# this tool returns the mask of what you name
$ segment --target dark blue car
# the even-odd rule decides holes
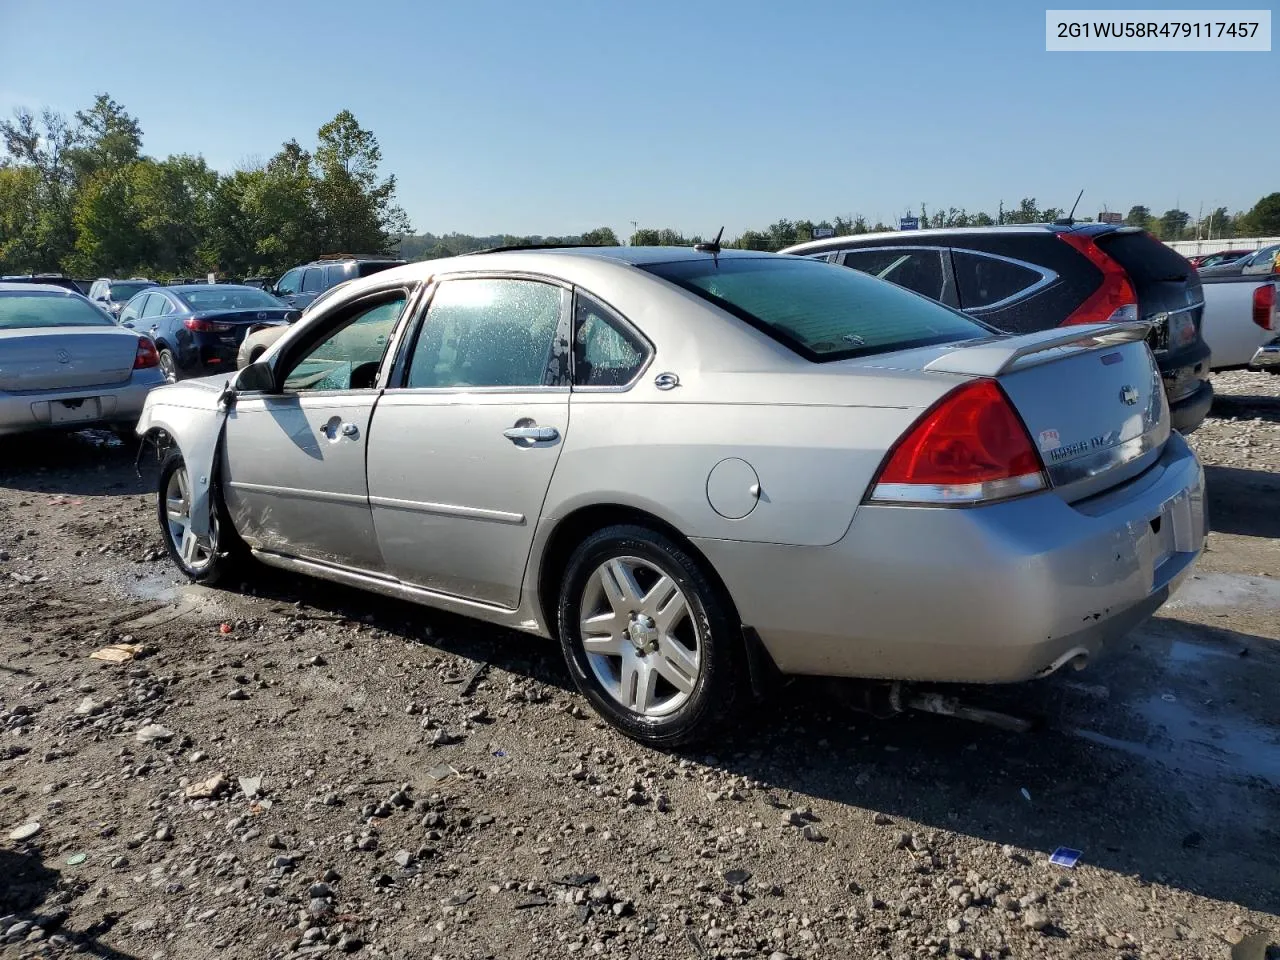
[[[237,351],[247,332],[256,326],[293,321],[299,312],[262,290],[247,286],[227,284],[191,284],[149,288],[138,293],[122,309],[119,319],[121,325],[148,335],[156,344],[161,369],[170,382],[189,376],[200,376],[235,370]]]

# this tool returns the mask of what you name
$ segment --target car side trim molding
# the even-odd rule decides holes
[[[233,489],[247,492],[268,494],[291,498],[350,504],[368,504],[368,498],[362,495],[289,487],[232,480],[229,485]]]
[[[488,521],[516,525],[524,524],[527,518],[524,514],[460,505],[432,502],[414,501],[383,497],[369,497],[369,502],[373,506],[396,510],[401,510]]]

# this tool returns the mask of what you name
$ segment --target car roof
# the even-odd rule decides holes
[[[859,245],[886,239],[900,240],[909,238],[942,239],[968,236],[1071,233],[1094,235],[1113,232],[1141,230],[1124,224],[1086,223],[1062,224],[1048,223],[935,228],[906,231],[886,231],[875,233],[851,234],[808,241],[788,247],[779,252],[802,255],[843,248],[853,242]]]
[[[21,282],[7,282],[0,279],[0,293],[29,293],[33,292],[51,294],[61,294],[84,299],[83,295],[78,292],[59,285],[39,283]]]

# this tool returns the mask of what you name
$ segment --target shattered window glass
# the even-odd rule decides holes
[[[545,383],[561,313],[564,294],[560,287],[529,280],[476,278],[443,281],[435,292],[409,366],[408,388],[507,387],[538,386]]]
[[[406,297],[402,294],[356,314],[327,339],[313,348],[296,363],[285,379],[285,391],[335,391],[372,388],[377,378],[377,373],[394,327],[406,303]]]
[[[645,346],[619,323],[609,310],[590,297],[579,292],[576,299],[574,315],[575,346],[574,377],[576,386],[621,386],[630,382],[646,360]]]

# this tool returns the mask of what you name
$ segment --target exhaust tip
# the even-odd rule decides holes
[[[1081,671],[1088,666],[1090,659],[1090,653],[1085,647],[1075,647],[1062,654],[1036,676],[1040,678],[1048,677],[1069,664],[1076,671]]]

